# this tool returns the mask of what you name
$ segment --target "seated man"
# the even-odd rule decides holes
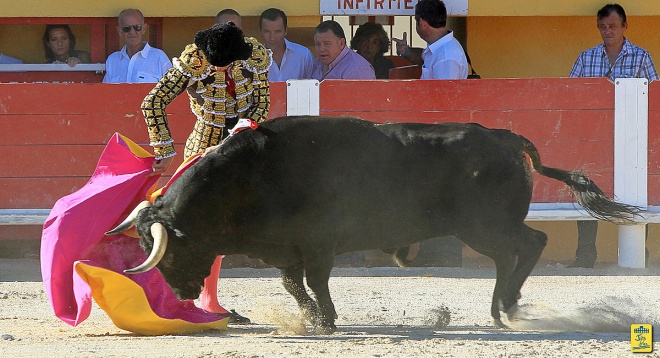
[[[658,80],[659,77],[649,52],[631,43],[624,35],[628,27],[627,18],[624,8],[618,4],[607,4],[597,12],[597,24],[603,43],[582,52],[577,59],[568,77],[608,77],[612,82],[617,78],[645,78],[651,81]],[[581,220],[577,222],[578,236],[578,242],[575,261],[567,267],[576,267],[593,268],[597,258],[596,240],[598,227],[598,220]],[[645,230],[648,238],[648,224]],[[648,259],[648,248],[645,253]]]
[[[318,25],[315,30],[314,41],[316,52],[318,56],[314,63],[314,69],[311,77],[320,81],[326,79],[375,79],[375,71],[368,61],[347,46],[344,32],[340,24],[332,20],[327,20]]]
[[[106,61],[106,74],[102,83],[157,83],[163,75],[168,70],[172,67],[172,63],[167,56],[162,50],[151,47],[148,42],[141,40],[147,29],[142,12],[136,9],[126,9],[119,14],[117,27],[119,35],[124,41],[125,45],[121,50],[111,54]]]

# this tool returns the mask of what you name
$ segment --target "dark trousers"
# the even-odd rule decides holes
[[[594,220],[586,220],[582,221],[577,221],[578,236],[578,240],[576,252],[576,259],[575,261],[588,266],[593,266],[597,258],[596,237],[597,235],[598,221]]]
[[[593,266],[597,257],[596,240],[598,224],[598,220],[586,220],[582,221],[577,221],[578,236],[578,240],[576,252],[576,262],[582,264]],[[645,239],[648,240],[648,225],[646,225]],[[646,259],[649,255],[648,248],[646,248]]]

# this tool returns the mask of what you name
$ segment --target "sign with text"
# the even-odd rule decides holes
[[[403,16],[407,15],[411,16],[414,15],[414,8],[419,0],[320,0],[320,15],[399,15]],[[468,13],[468,0],[444,0],[448,15],[461,16],[466,16]]]

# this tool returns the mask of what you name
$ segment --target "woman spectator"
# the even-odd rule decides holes
[[[389,48],[390,41],[382,25],[378,23],[367,22],[359,26],[351,41],[351,48],[355,50],[371,64],[375,71],[377,79],[389,79],[389,69],[394,67],[393,61],[382,55],[387,52]]]
[[[46,63],[65,63],[72,67],[76,66],[79,63],[91,63],[91,57],[89,53],[75,49],[76,43],[76,38],[69,26],[58,24],[56,25],[47,25],[42,38],[46,59]]]

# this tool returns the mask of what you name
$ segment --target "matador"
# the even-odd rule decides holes
[[[173,59],[173,66],[143,100],[141,108],[148,126],[150,142],[157,160],[171,157],[176,154],[167,121],[166,106],[186,90],[190,100],[190,106],[197,119],[192,132],[186,142],[184,153],[185,158],[204,151],[208,147],[216,145],[227,135],[227,130],[233,127],[240,118],[248,118],[258,122],[267,119],[270,103],[268,76],[268,69],[272,61],[270,51],[252,37],[244,37],[245,43],[251,46],[251,53],[248,59],[237,59],[227,66],[219,66],[211,63],[198,42],[198,35],[194,44],[188,45],[179,57]]]

